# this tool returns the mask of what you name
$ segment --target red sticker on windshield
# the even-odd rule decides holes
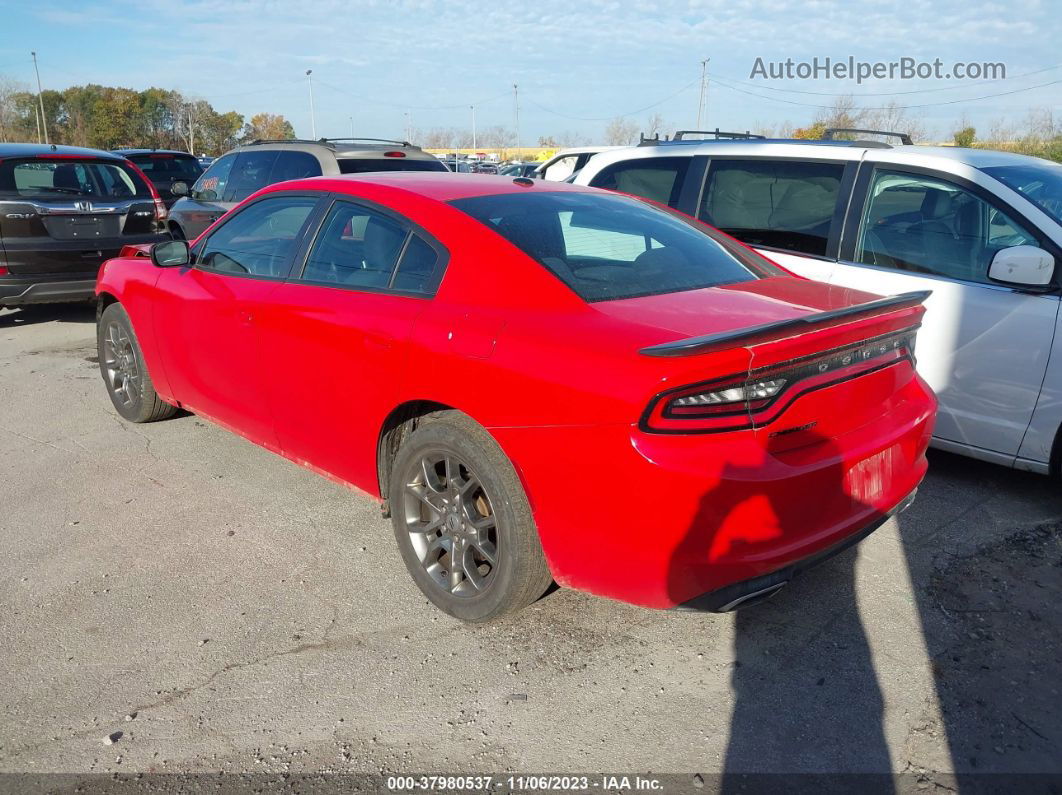
[[[202,184],[202,190],[213,190],[217,188],[218,182],[218,177],[213,177],[204,180]]]

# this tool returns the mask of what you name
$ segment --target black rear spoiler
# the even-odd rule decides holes
[[[734,347],[739,344],[762,335],[823,324],[831,321],[879,311],[885,309],[898,309],[921,305],[932,292],[927,290],[896,295],[857,305],[775,322],[729,331],[683,339],[642,348],[639,352],[645,355],[662,357],[695,355]]]

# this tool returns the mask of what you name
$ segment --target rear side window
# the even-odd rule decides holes
[[[57,199],[74,197],[105,200],[117,200],[129,198],[151,198],[150,187],[128,165],[118,162],[87,160],[34,158],[21,160],[0,160],[0,197],[31,197]]]
[[[272,172],[269,177],[269,184],[290,180],[321,176],[322,172],[320,164],[315,156],[307,152],[297,151],[280,151],[273,166]]]
[[[478,220],[546,267],[586,301],[610,300],[704,288],[751,280],[780,272],[769,263],[737,245],[715,239],[707,229],[676,214],[631,198],[607,193],[537,192],[500,194],[454,200],[449,203]]]
[[[683,181],[690,162],[689,157],[661,157],[663,158],[635,159],[616,163],[603,169],[591,182],[593,186],[644,197],[671,206],[677,204]]]
[[[840,193],[840,185],[844,170],[844,164],[788,161],[749,160],[712,160],[699,213],[701,219],[748,244],[819,256],[825,255],[829,236]]]
[[[254,202],[224,223],[208,237],[196,254],[196,266],[226,273],[276,278],[282,278],[287,274],[289,261],[304,225],[317,202],[315,198],[300,196],[285,196],[281,195]]]
[[[435,249],[402,224],[390,217],[365,206],[338,200],[328,212],[307,257],[301,276],[302,281],[316,284],[348,287],[354,289],[392,289],[405,291],[428,292],[434,283],[439,258]]]
[[[434,158],[427,160],[411,159],[403,157],[382,158],[350,158],[337,160],[341,174],[350,174],[387,171],[425,171],[444,172],[449,170],[444,163]]]
[[[190,156],[169,153],[134,154],[128,158],[134,163],[153,181],[164,181],[175,180],[184,181],[190,184],[196,181],[203,171],[196,159]]]

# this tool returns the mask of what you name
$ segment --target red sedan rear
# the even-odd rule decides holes
[[[250,197],[190,246],[178,240],[105,264],[98,281],[100,364],[114,407],[129,421],[156,421],[186,407],[294,461],[381,498],[412,577],[436,606],[465,620],[484,620],[529,604],[556,582],[645,606],[727,609],[770,595],[803,568],[868,534],[912,495],[924,474],[935,401],[911,363],[923,295],[879,297],[798,279],[716,231],[648,202],[592,189],[502,177],[396,173],[283,182]]]

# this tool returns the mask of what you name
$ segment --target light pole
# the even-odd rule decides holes
[[[354,118],[352,115],[349,117],[350,123],[350,129],[351,139],[354,139]]]
[[[476,122],[475,111],[475,106],[470,104],[472,127],[472,144],[473,154],[475,154],[477,147]]]
[[[44,143],[49,143],[43,100],[39,71],[37,63],[36,51],[31,52],[33,60],[38,88],[38,97],[40,109],[40,121],[43,131]]]
[[[699,101],[696,127],[698,130],[702,129],[702,117],[706,115],[707,105],[707,84],[708,66],[710,57],[701,61],[702,71]]]
[[[306,74],[308,81],[309,94],[311,118],[312,139],[316,140],[317,138],[316,131],[315,114],[312,85],[312,69],[308,69],[305,74]]]

